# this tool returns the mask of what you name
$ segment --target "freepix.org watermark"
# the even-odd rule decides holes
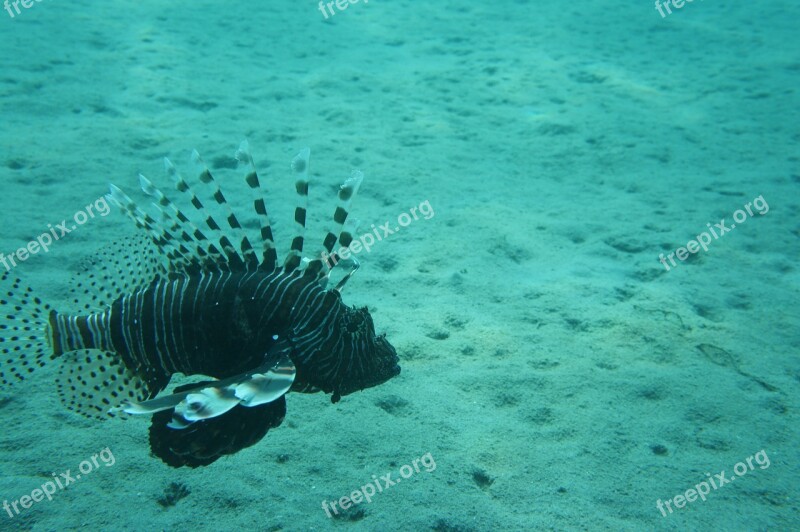
[[[39,251],[48,252],[51,244],[75,230],[79,226],[84,224],[90,219],[95,217],[95,211],[102,217],[107,216],[111,210],[105,197],[100,197],[93,203],[88,205],[73,215],[72,220],[76,223],[70,227],[66,227],[68,223],[66,219],[54,227],[50,224],[48,224],[49,231],[42,234],[34,240],[30,241],[26,246],[19,249],[7,256],[0,252],[0,262],[9,272],[13,267],[17,266],[17,262],[23,262],[28,259],[31,255],[37,254]]]
[[[331,16],[335,16],[337,11],[344,11],[352,4],[357,4],[360,0],[336,0],[332,1],[320,1],[318,7],[318,8],[326,20]],[[369,0],[363,0],[364,4],[368,4]]]
[[[78,467],[79,473],[73,475],[70,469],[58,475],[52,473],[52,479],[42,484],[39,488],[33,489],[30,495],[23,495],[18,499],[11,502],[4,500],[3,508],[12,519],[21,513],[21,509],[28,509],[35,503],[40,502],[46,497],[49,501],[58,490],[62,490],[89,474],[100,467],[101,461],[107,468],[115,465],[115,458],[110,448],[106,447],[98,453],[81,462]]]
[[[42,2],[42,0],[5,0],[3,6],[4,8],[12,19],[17,15],[21,14],[20,5],[25,9],[29,9],[36,3]]]
[[[710,473],[706,473],[707,479],[699,483],[692,488],[687,490],[684,494],[677,495],[671,499],[664,501],[660,499],[656,501],[656,506],[664,518],[668,515],[664,508],[665,506],[671,515],[674,512],[671,506],[673,503],[677,509],[682,508],[688,503],[696,501],[698,497],[705,501],[712,488],[716,490],[740,477],[744,476],[750,471],[754,470],[753,460],[763,469],[770,467],[770,461],[764,449],[745,459],[746,462],[738,462],[734,467],[734,476],[727,478],[724,470],[712,477]]]
[[[420,472],[420,465],[422,465],[428,473],[433,472],[436,468],[436,464],[430,452],[422,456],[413,460],[411,465],[403,465],[399,470],[400,478],[392,480],[392,472],[387,473],[379,478],[375,475],[372,476],[373,481],[352,492],[349,496],[344,496],[337,500],[329,502],[325,500],[322,501],[322,508],[329,518],[339,514],[337,507],[337,503],[341,510],[346,510],[366,500],[367,503],[371,503],[373,498],[377,493],[381,493],[386,489],[400,483],[403,479],[407,479]]]
[[[664,19],[668,14],[672,14],[672,8],[679,9],[683,8],[685,4],[694,2],[692,0],[655,0],[655,8]]]
[[[665,259],[663,252],[659,256],[659,260],[669,272],[671,268],[667,263],[668,258],[673,267],[678,266],[674,259],[675,255],[681,261],[686,260],[690,254],[698,253],[701,247],[704,251],[708,251],[708,246],[712,241],[712,236],[716,240],[737,226],[733,223],[727,228],[724,217],[721,221],[712,227],[711,223],[707,223],[707,227],[711,234],[705,231],[696,236],[696,240],[690,240],[685,247],[680,247],[674,252],[669,253]],[[738,224],[742,224],[750,217],[754,216],[751,206],[762,216],[769,212],[769,206],[761,194],[751,202],[743,206],[744,210],[736,210],[733,214],[734,221]],[[719,230],[719,235],[715,229],[715,228]]]
[[[408,212],[401,213],[397,218],[397,225],[392,228],[390,221],[376,227],[375,223],[371,225],[372,231],[363,234],[345,247],[341,247],[331,255],[323,252],[322,258],[331,270],[340,260],[346,260],[350,258],[351,254],[355,255],[363,251],[369,252],[376,242],[381,240],[397,232],[402,228],[409,226],[413,221],[418,220],[420,215],[427,221],[436,215],[428,199],[417,206],[410,208]]]

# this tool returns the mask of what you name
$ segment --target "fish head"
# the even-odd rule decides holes
[[[385,334],[376,334],[372,317],[366,307],[361,308],[347,307],[340,319],[339,328],[342,337],[341,350],[337,355],[342,362],[343,371],[334,395],[345,395],[382,384],[400,373],[399,359],[396,350],[386,338]]]
[[[330,298],[324,305],[328,310],[327,318],[321,323],[315,324],[312,330],[293,331],[288,338],[292,349],[291,359],[297,370],[292,389],[297,392],[312,393],[319,391],[332,394],[332,402],[338,402],[342,396],[382,384],[400,373],[399,359],[396,351],[384,334],[376,334],[372,317],[366,307],[358,308],[345,306],[338,291],[332,290],[325,295]]]

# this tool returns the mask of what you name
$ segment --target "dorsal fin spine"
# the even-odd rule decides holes
[[[249,150],[249,145],[246,140],[241,142],[235,156],[240,166],[244,167],[245,175],[245,180],[249,187],[253,198],[254,209],[259,219],[262,250],[262,257],[259,267],[262,271],[271,272],[277,268],[277,253],[266,203],[267,191],[257,172],[253,158]]]

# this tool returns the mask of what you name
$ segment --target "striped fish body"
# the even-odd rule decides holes
[[[396,351],[383,335],[377,335],[368,309],[348,307],[342,300],[341,290],[358,268],[358,261],[340,261],[333,247],[350,245],[353,236],[345,225],[362,177],[358,171],[339,188],[333,231],[328,231],[317,256],[303,257],[310,150],[302,150],[292,161],[298,203],[294,217],[296,231],[283,264],[279,264],[262,184],[245,141],[235,155],[245,170],[245,181],[254,195],[253,207],[260,224],[260,241],[251,242],[212,174],[195,151],[192,158],[199,165],[198,180],[211,189],[210,198],[199,196],[168,160],[164,168],[203,223],[198,225],[147,178],[140,176],[141,190],[152,198],[162,220],[156,220],[113,184],[108,198],[148,237],[121,241],[93,259],[75,287],[87,297],[82,314],[59,313],[6,273],[0,279],[7,284],[0,314],[0,383],[12,385],[54,360],[61,364],[55,383],[64,405],[78,413],[98,420],[125,414],[152,416],[149,434],[151,452],[172,467],[201,467],[256,443],[285,419],[287,392],[329,393],[333,402],[348,394],[381,384],[400,373]],[[213,202],[226,211],[224,222],[219,224],[203,201]],[[191,382],[165,393],[174,374],[184,374]],[[350,269],[332,289],[328,287],[332,268]]]
[[[144,377],[150,389],[162,390],[172,374],[203,375],[222,380],[244,373],[285,352],[297,368],[292,390],[304,392],[322,391],[333,394],[335,401],[342,395],[378,384],[399,373],[396,354],[390,344],[375,334],[371,319],[365,309],[352,309],[343,303],[338,292],[325,290],[314,280],[299,272],[266,274],[262,272],[209,274],[154,282],[146,289],[118,298],[107,311],[86,316],[71,316],[50,312],[50,327],[55,355],[83,349],[96,349],[118,353],[128,368],[132,368]],[[358,354],[385,351],[385,356],[362,357]]]

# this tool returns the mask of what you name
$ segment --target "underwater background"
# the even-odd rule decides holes
[[[313,151],[307,250],[321,242],[337,188],[354,168],[366,176],[353,210],[365,234],[387,223],[400,227],[358,256],[362,266],[343,294],[346,304],[369,307],[377,327],[397,348],[403,371],[398,377],[332,404],[325,394],[289,394],[287,419],[260,443],[202,469],[172,469],[149,454],[146,418],[86,420],[63,407],[54,384],[63,368],[56,361],[0,394],[0,495],[1,530],[437,530],[798,530],[800,339],[800,112],[800,48],[797,3],[773,0],[755,2],[559,0],[282,2],[24,0],[6,3],[0,14],[0,222],[0,251],[6,259],[65,220],[84,221],[48,248],[7,268],[54,308],[79,311],[69,287],[84,260],[136,231],[118,210],[104,211],[103,196],[112,182],[146,205],[136,174],[141,173],[171,191],[162,157],[186,169],[196,147],[222,183],[229,201],[257,232],[250,194],[232,156],[245,138],[269,187],[269,203],[280,250],[289,249],[294,191],[288,163],[306,145]],[[48,497],[28,497],[43,484],[86,469],[88,473]]]

